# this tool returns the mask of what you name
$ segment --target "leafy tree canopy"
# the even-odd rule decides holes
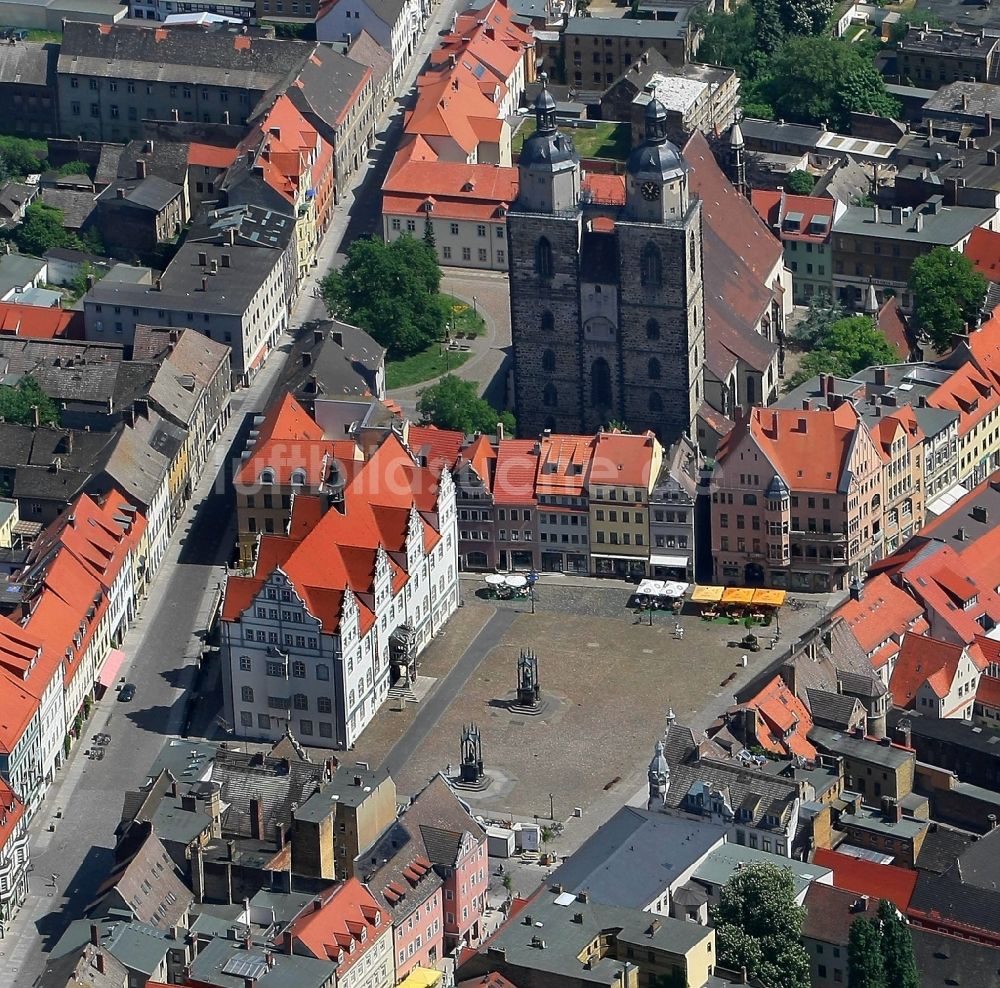
[[[797,195],[810,195],[816,183],[815,178],[807,172],[799,169],[795,169],[790,172],[786,178],[784,185],[787,192]]]
[[[849,985],[853,988],[889,988],[886,981],[882,952],[882,934],[876,921],[864,918],[857,918],[851,925],[849,935],[848,957]]]
[[[841,377],[848,377],[863,369],[874,365],[899,362],[899,355],[870,317],[862,315],[836,319],[824,328],[800,363],[800,368],[789,380],[785,386],[790,390],[819,373],[829,373]]]
[[[439,296],[441,274],[433,247],[410,236],[403,236],[388,244],[373,238],[364,238],[354,241],[349,249],[347,262],[341,270],[330,272],[321,282],[321,291],[330,314],[361,326],[388,350],[390,357],[397,358],[417,353],[443,334],[447,317],[446,306]]]
[[[4,135],[0,135],[0,179],[19,178],[42,171],[45,167],[47,151],[46,143],[41,140]]]
[[[422,419],[441,428],[461,431],[466,434],[477,432],[494,432],[499,421],[511,435],[515,430],[515,420],[510,412],[498,412],[483,398],[479,397],[475,382],[462,380],[454,375],[446,375],[437,382],[421,391],[417,407]]]
[[[899,112],[899,104],[886,92],[884,83],[870,59],[849,43],[824,35],[789,38],[770,62],[768,78],[763,84],[763,89],[779,117],[806,123],[821,123],[826,120],[832,128],[843,130],[848,128],[851,111],[891,116]]]
[[[918,328],[927,335],[936,349],[941,352],[950,348],[953,334],[961,333],[966,325],[978,319],[986,296],[987,282],[983,275],[977,271],[966,256],[941,246],[916,259],[911,266],[909,286],[913,296],[913,313]]]
[[[47,395],[43,393],[35,380],[29,376],[25,376],[14,386],[0,386],[0,416],[4,421],[26,425],[34,425],[35,407],[38,409],[39,423],[43,425],[58,425],[59,415],[56,405]]]
[[[711,911],[712,924],[716,927],[718,957],[723,966],[738,969],[746,967],[748,975],[758,978],[773,988],[807,988],[810,984],[810,961],[800,939],[805,910],[796,904],[791,872],[773,864],[752,864],[733,875],[721,890],[719,903]]]
[[[834,323],[843,318],[844,312],[839,302],[833,300],[828,292],[819,292],[810,298],[808,305],[808,314],[796,324],[792,331],[793,338],[807,349],[820,346],[827,336]]]
[[[882,935],[881,945],[886,983],[889,988],[920,988],[920,981],[917,969],[910,930],[893,903],[887,900],[880,900],[878,914]]]

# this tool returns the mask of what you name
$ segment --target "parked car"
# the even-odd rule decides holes
[[[129,683],[125,683],[122,687],[118,694],[118,702],[131,702],[135,696],[136,688],[134,684]]]

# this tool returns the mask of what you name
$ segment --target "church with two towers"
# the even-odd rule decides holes
[[[690,192],[688,165],[679,149],[667,139],[667,112],[658,99],[650,100],[645,113],[645,141],[631,152],[625,170],[624,202],[600,202],[582,186],[580,161],[570,137],[557,129],[555,100],[544,86],[535,103],[536,130],[524,143],[519,162],[519,192],[507,215],[516,415],[522,436],[546,431],[591,433],[613,422],[626,423],[633,432],[652,430],[667,444],[682,434],[694,436],[695,417],[705,397],[706,329],[702,261],[702,216],[700,200]]]

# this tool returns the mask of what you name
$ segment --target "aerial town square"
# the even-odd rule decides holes
[[[1000,15],[989,3],[942,0],[0,0],[0,513],[0,988],[1000,988],[1000,126]]]

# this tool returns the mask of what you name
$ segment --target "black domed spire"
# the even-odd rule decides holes
[[[542,87],[534,103],[534,110],[536,118],[536,129],[539,134],[552,134],[556,132],[556,102],[547,88],[547,76],[544,72],[539,75]]]
[[[658,144],[665,142],[667,138],[667,110],[663,103],[654,97],[646,106],[645,115],[645,135],[647,143]]]

